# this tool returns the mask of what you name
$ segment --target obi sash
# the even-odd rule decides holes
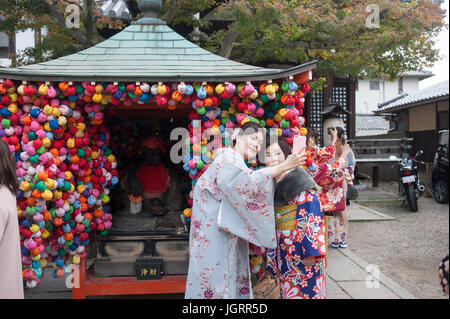
[[[276,206],[274,207],[275,217],[275,224],[276,230],[294,230],[296,227],[296,221],[298,204],[291,204],[291,205],[281,206]]]

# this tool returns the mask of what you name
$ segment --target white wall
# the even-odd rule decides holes
[[[368,114],[378,109],[378,104],[389,100],[399,96],[398,92],[399,86],[399,81],[390,81],[379,79],[379,90],[370,90],[370,83],[371,79],[360,80],[358,82],[358,89],[355,93],[356,113],[359,114]],[[419,89],[419,78],[408,77],[403,79],[403,93],[413,93]]]
[[[358,131],[357,129],[355,134],[357,137],[364,136],[370,136],[383,134],[387,134],[388,132],[388,130],[365,130],[359,129]]]
[[[28,29],[25,31],[16,33],[16,54],[19,53],[28,47],[33,47],[35,44],[34,32],[32,29]],[[11,60],[9,59],[0,59],[0,66],[7,67],[11,66]]]

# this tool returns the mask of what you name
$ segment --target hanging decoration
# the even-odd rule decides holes
[[[33,287],[40,283],[45,266],[50,262],[54,264],[54,276],[63,276],[65,265],[72,263],[77,265],[86,254],[86,249],[95,234],[106,235],[112,224],[112,217],[108,203],[110,190],[119,182],[116,159],[109,147],[110,133],[103,121],[105,107],[127,106],[148,103],[174,112],[180,104],[193,106],[189,116],[190,122],[197,120],[201,123],[199,128],[200,138],[195,135],[193,125],[189,124],[189,135],[185,139],[187,151],[184,155],[184,168],[192,180],[193,186],[214,159],[214,153],[209,144],[217,148],[228,144],[230,137],[226,129],[240,127],[248,121],[254,121],[274,134],[281,136],[292,146],[295,134],[306,135],[305,120],[303,116],[304,98],[309,91],[308,82],[297,83],[291,78],[279,83],[269,81],[265,83],[211,83],[201,82],[187,83],[183,82],[166,84],[161,82],[152,84],[144,82],[125,83],[89,82],[20,82],[7,79],[0,80],[0,138],[7,143],[16,162],[19,185],[17,204],[21,242],[22,262],[24,266],[23,277],[28,287]],[[189,206],[182,212],[189,223],[192,211]],[[192,207],[192,190],[187,204]],[[248,163],[256,169],[257,163]]]

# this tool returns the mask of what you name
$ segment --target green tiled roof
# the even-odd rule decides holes
[[[315,68],[315,61],[287,69],[268,69],[235,62],[209,52],[190,42],[174,31],[159,19],[151,19],[153,24],[134,23],[110,38],[94,46],[76,53],[50,61],[13,68],[0,68],[0,78],[8,78],[20,80],[87,81],[198,81],[266,80],[285,77],[307,71]]]

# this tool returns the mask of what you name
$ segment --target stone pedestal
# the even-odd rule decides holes
[[[94,264],[95,274],[102,276],[136,276],[136,259],[141,258],[147,258],[162,259],[162,275],[183,275],[187,274],[189,258],[189,233],[179,234],[179,235],[172,232],[113,232],[106,238],[97,238],[96,243],[97,258]]]

